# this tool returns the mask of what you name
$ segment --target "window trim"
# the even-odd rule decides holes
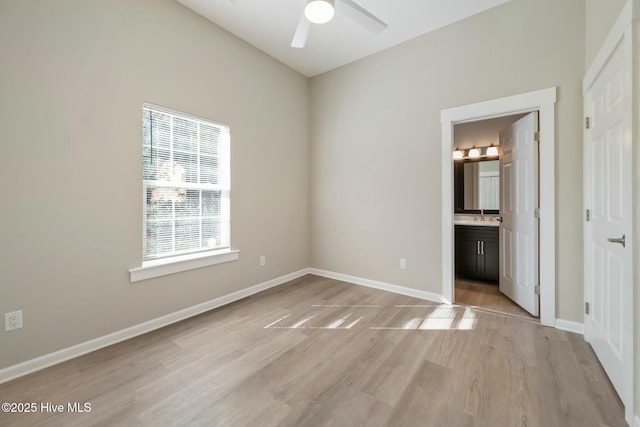
[[[179,255],[156,260],[144,261],[141,267],[135,268],[129,270],[131,283],[135,282],[176,273],[193,269],[234,261],[239,259],[239,250],[222,249],[222,250],[192,253],[184,255]]]
[[[228,229],[229,246],[220,248],[210,249],[171,255],[157,258],[143,259],[140,267],[132,268],[128,270],[130,274],[130,282],[134,282],[176,273],[189,270],[237,260],[239,259],[239,250],[232,250],[230,246],[231,242],[231,230]],[[191,120],[208,123],[218,126],[226,127],[230,135],[230,126],[224,123],[185,113],[147,102],[143,102],[142,106],[143,110],[146,108]],[[146,206],[144,205],[145,196],[143,193],[143,225]],[[230,145],[227,153],[229,163],[227,167],[230,168]],[[230,192],[230,188],[228,188],[222,191]],[[189,187],[189,183],[184,183],[184,186]],[[143,190],[146,184],[143,179]],[[143,247],[145,237],[143,237]],[[218,183],[214,186],[219,187]],[[226,172],[230,174],[230,170]],[[230,180],[230,176],[226,178]]]

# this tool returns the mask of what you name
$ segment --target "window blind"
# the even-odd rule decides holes
[[[143,259],[148,260],[210,250],[228,248],[230,244],[230,134],[229,127],[179,113],[145,105],[143,109],[143,216],[144,220]]]

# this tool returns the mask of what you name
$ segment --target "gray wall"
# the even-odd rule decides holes
[[[0,313],[23,308],[25,328],[0,335],[0,368],[95,338],[309,266],[308,213],[308,79],[217,27],[172,0],[49,0],[0,1],[0,164],[0,239]],[[232,142],[232,247],[242,250],[238,261],[130,284],[127,269],[140,266],[142,253],[141,110],[143,100],[231,125]],[[259,255],[267,256],[267,266],[259,267]]]
[[[580,0],[514,0],[503,5],[311,80],[311,262],[314,267],[437,293],[442,290],[441,255],[441,141],[440,112],[444,109],[558,85],[556,150],[557,252],[557,316],[572,321],[582,322],[582,182],[581,178],[582,106],[581,80],[584,72],[584,2]],[[407,258],[407,270],[398,269],[400,257]]]
[[[587,70],[595,58],[601,46],[620,13],[627,0],[585,0],[585,69]]]

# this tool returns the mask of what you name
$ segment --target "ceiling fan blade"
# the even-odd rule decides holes
[[[338,13],[342,13],[358,23],[370,31],[377,34],[385,30],[388,26],[387,24],[372,14],[352,0],[338,0],[339,3],[344,6]]]
[[[311,26],[311,22],[307,20],[303,12],[300,19],[293,38],[291,43],[291,47],[298,48],[302,48],[305,46],[307,37]]]

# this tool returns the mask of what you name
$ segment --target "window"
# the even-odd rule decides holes
[[[143,108],[143,261],[159,260],[203,252],[230,249],[230,130],[227,126],[145,104]]]

